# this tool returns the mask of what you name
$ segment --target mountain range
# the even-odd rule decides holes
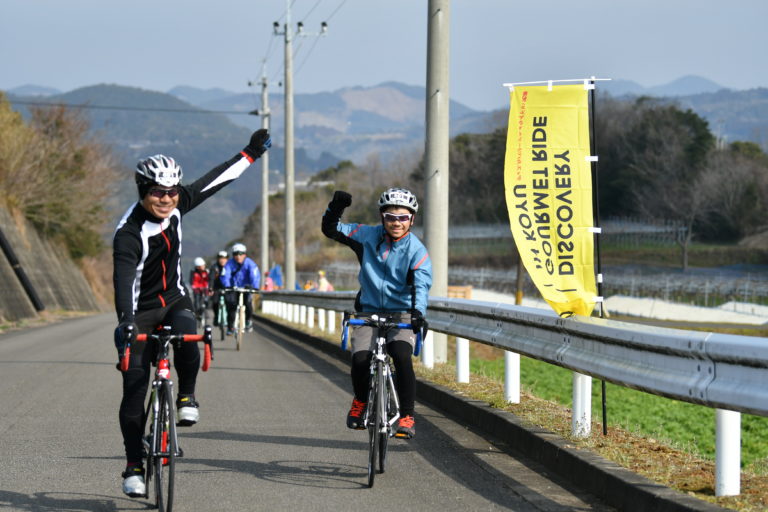
[[[127,167],[131,168],[139,158],[156,153],[170,154],[183,163],[186,179],[193,179],[238,151],[247,143],[250,133],[262,125],[259,116],[247,114],[260,108],[260,92],[238,93],[225,90],[178,86],[165,93],[130,87],[103,84],[76,89],[65,93],[44,86],[28,85],[6,91],[15,109],[27,115],[27,108],[33,103],[62,103],[82,106],[94,132],[111,145]],[[329,92],[295,95],[296,180],[301,180],[344,159],[361,163],[372,154],[378,154],[382,163],[406,151],[421,152],[424,146],[425,92],[423,87],[388,82],[370,87],[348,87]],[[768,150],[768,88],[733,92],[701,77],[684,77],[667,84],[648,89],[626,79],[599,83],[599,90],[615,97],[661,96],[693,110],[708,120],[713,132],[726,141],[751,140]],[[259,203],[261,183],[260,173],[252,169],[240,179],[237,186],[224,189],[219,200],[203,205],[200,213],[189,219],[202,240],[185,240],[185,245],[198,252],[220,246],[238,236],[244,220]],[[476,111],[456,101],[450,101],[450,133],[485,133],[507,125],[507,110]],[[276,93],[269,96],[271,127],[274,145],[270,153],[270,184],[283,183],[283,95]],[[126,172],[126,182],[114,199],[121,208],[134,199],[134,188],[129,183],[131,173]],[[206,215],[220,219],[218,223],[205,220]]]

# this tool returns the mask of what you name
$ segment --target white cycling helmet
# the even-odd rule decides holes
[[[194,266],[196,267],[201,266],[205,266],[205,260],[201,257],[196,257],[194,260]]]
[[[396,188],[390,188],[382,193],[378,201],[378,205],[380,210],[390,206],[399,206],[404,207],[410,210],[415,214],[418,210],[418,203],[415,195],[407,189],[394,187]]]
[[[246,247],[244,244],[240,243],[236,243],[232,246],[231,250],[232,254],[239,253],[245,253],[247,252]]]
[[[224,250],[217,252],[217,257],[220,258],[227,258],[228,256],[227,252]]]
[[[172,158],[159,154],[147,158],[141,161],[137,164],[136,177],[137,184],[141,185],[152,184],[156,184],[165,187],[171,187],[180,185],[183,173],[179,164]]]

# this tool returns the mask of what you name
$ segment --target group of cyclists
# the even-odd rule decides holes
[[[269,133],[261,129],[254,132],[243,150],[190,184],[182,184],[182,169],[174,159],[163,155],[156,155],[139,161],[135,175],[139,199],[127,211],[119,222],[113,238],[115,305],[118,321],[113,338],[120,359],[126,347],[138,334],[150,334],[158,325],[169,326],[175,334],[193,334],[197,331],[195,313],[207,297],[213,297],[214,323],[218,318],[218,295],[226,293],[228,332],[232,333],[237,297],[224,291],[232,286],[259,289],[261,278],[258,266],[248,257],[245,245],[236,242],[231,249],[231,258],[225,250],[218,253],[216,263],[207,270],[203,258],[196,258],[190,276],[193,299],[186,289],[181,272],[182,217],[205,200],[236,179],[272,145]],[[401,322],[411,324],[412,328],[390,331],[387,345],[395,367],[395,385],[400,399],[401,415],[395,436],[410,440],[415,434],[414,405],[416,380],[411,360],[417,333],[425,328],[428,295],[432,279],[431,263],[426,248],[410,230],[419,207],[415,194],[403,188],[389,188],[377,200],[381,223],[374,226],[341,222],[342,213],[352,202],[352,195],[337,190],[322,217],[321,230],[326,236],[351,248],[361,264],[355,309],[360,313],[400,313]],[[122,485],[123,492],[130,497],[144,496],[146,492],[142,447],[144,404],[150,378],[151,350],[142,343],[133,346],[128,357],[128,369],[122,372],[123,389],[119,412],[119,423],[124,442],[126,461]],[[351,341],[353,354],[351,374],[354,395],[346,423],[348,428],[363,429],[363,415],[368,395],[368,370],[376,334],[370,327],[357,326],[352,329]],[[195,397],[196,378],[200,364],[200,352],[197,343],[184,343],[174,349],[174,364],[178,373],[177,419],[179,426],[191,426],[199,421],[199,405]],[[253,302],[246,296],[246,317],[250,323]]]

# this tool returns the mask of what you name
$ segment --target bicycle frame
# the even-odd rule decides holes
[[[236,307],[236,311],[234,325],[236,344],[237,350],[240,350],[243,337],[245,333],[246,325],[246,320],[245,316],[246,312],[244,301],[245,294],[258,292],[258,289],[247,287],[232,287],[224,289],[225,292],[234,292],[238,294],[238,302]]]
[[[164,326],[155,333],[136,335],[135,341],[140,342],[154,341],[157,345],[157,352],[155,356],[155,372],[151,387],[151,391],[143,419],[142,432],[147,432],[147,423],[149,422],[149,433],[144,439],[147,460],[145,478],[147,491],[154,471],[156,479],[155,486],[156,507],[162,512],[168,512],[172,509],[173,501],[174,475],[175,459],[184,455],[179,443],[176,428],[173,383],[170,369],[169,346],[183,342],[205,342],[204,360],[202,367],[203,371],[207,371],[213,358],[212,337],[211,327],[206,325],[204,335],[171,334],[171,327]],[[129,366],[131,342],[129,341],[120,364],[121,371],[126,371]],[[167,480],[167,489],[164,489],[163,480]],[[163,468],[167,466],[167,475]]]

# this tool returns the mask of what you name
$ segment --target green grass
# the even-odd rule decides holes
[[[672,445],[711,459],[715,456],[715,409],[669,399],[607,383],[606,388],[608,423],[661,440],[669,441]],[[521,387],[535,396],[567,406],[571,406],[572,371],[525,357],[521,357]],[[742,467],[750,467],[760,473],[768,473],[768,418],[742,414]],[[470,365],[472,372],[496,379],[504,379],[504,358],[489,360],[473,358]],[[593,379],[593,418],[599,420],[601,416],[601,386],[599,380]]]

